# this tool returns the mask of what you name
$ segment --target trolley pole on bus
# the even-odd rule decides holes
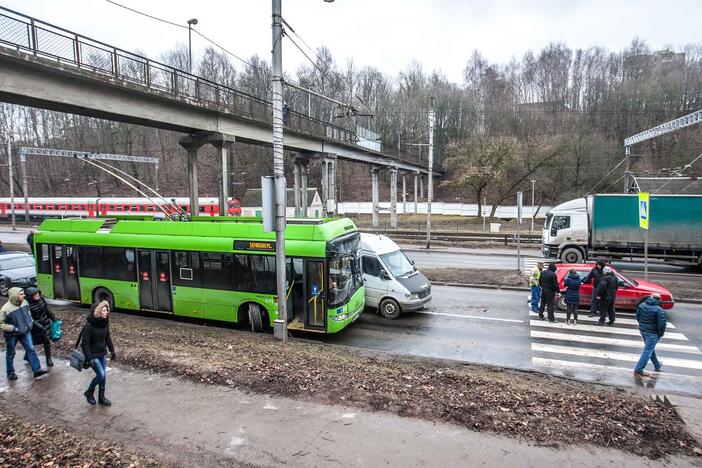
[[[272,115],[273,147],[273,165],[275,189],[275,222],[276,244],[276,266],[278,319],[281,321],[282,333],[281,340],[287,343],[286,279],[285,252],[286,183],[284,172],[283,125],[282,72],[282,15],[281,0],[272,0]]]

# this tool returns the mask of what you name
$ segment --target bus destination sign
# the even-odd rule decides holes
[[[244,250],[267,251],[275,252],[275,242],[271,241],[265,241],[243,240],[234,240],[234,250]]]

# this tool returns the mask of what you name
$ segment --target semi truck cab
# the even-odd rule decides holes
[[[558,205],[548,212],[545,219],[542,236],[542,252],[545,258],[561,259],[564,263],[580,263],[587,259],[587,252],[589,235],[588,204],[586,198],[578,198]]]

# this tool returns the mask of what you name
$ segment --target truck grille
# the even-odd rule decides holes
[[[431,293],[431,289],[430,287],[420,292],[419,291],[418,296],[420,299],[423,298],[427,297]]]

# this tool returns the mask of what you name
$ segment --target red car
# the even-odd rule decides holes
[[[661,306],[665,309],[671,309],[674,305],[674,300],[671,292],[661,285],[639,279],[630,278],[625,276],[610,265],[610,267],[614,272],[619,282],[615,303],[616,310],[635,310],[638,305],[653,293],[658,293],[661,297]],[[564,280],[571,268],[575,269],[580,277],[583,278],[588,274],[595,265],[593,264],[564,264],[556,263],[558,281],[560,290],[565,291]],[[590,307],[593,284],[587,284],[583,283],[580,289],[580,306],[585,306]],[[557,301],[557,307],[562,310],[566,309],[564,299],[561,295]]]

